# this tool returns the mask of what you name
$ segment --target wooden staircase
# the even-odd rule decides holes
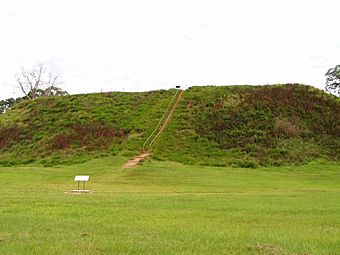
[[[159,122],[157,126],[151,134],[143,144],[142,153],[129,160],[128,162],[124,164],[123,168],[130,168],[140,164],[142,162],[146,160],[151,154],[152,147],[166,127],[170,121],[175,110],[183,94],[183,90],[177,90],[171,101],[169,105]]]

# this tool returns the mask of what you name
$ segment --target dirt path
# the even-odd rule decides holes
[[[122,166],[125,168],[130,168],[134,167],[147,159],[150,155],[150,153],[144,153],[142,154],[141,154],[131,159],[126,163]]]

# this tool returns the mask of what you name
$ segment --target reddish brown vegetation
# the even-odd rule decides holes
[[[111,127],[108,127],[103,124],[96,122],[84,125],[78,124],[72,127],[70,133],[62,133],[55,136],[52,140],[50,148],[52,150],[59,150],[66,149],[72,146],[83,148],[89,150],[93,150],[107,147],[111,143],[114,138],[126,138],[128,134],[122,129],[115,129]]]
[[[289,119],[284,119],[277,117],[276,117],[274,121],[274,125],[272,134],[277,137],[291,138],[294,137],[300,136],[302,132],[301,131],[299,126],[299,122],[297,119],[293,121],[287,120]]]
[[[300,139],[301,142],[312,143],[316,146],[321,146],[323,149],[322,153],[330,155],[336,155],[337,138],[340,133],[340,127],[339,122],[340,110],[339,103],[331,96],[327,95],[320,91],[307,86],[303,86],[292,84],[287,85],[275,86],[265,86],[239,91],[237,92],[239,98],[238,102],[232,105],[227,104],[229,99],[227,95],[220,95],[217,100],[213,98],[207,100],[204,105],[196,101],[196,108],[193,120],[193,124],[197,133],[201,136],[213,139],[219,144],[221,149],[238,149],[258,158],[265,155],[268,149],[279,150],[277,145],[290,139]]]
[[[9,128],[4,127],[0,127],[0,148],[5,148],[10,147],[13,143],[17,142],[22,139],[26,139],[31,137],[21,128],[17,126],[12,126],[14,127],[7,127]]]
[[[263,87],[257,89],[243,95],[240,106],[247,110],[258,109],[263,111],[270,112],[272,117],[285,116],[293,116],[296,118],[302,118],[308,121],[307,125],[313,132],[321,134],[327,134],[334,135],[340,132],[339,127],[336,125],[337,121],[336,116],[339,116],[339,105],[335,100],[320,94],[320,91],[312,90],[306,86],[298,86],[294,84],[290,84],[283,87],[273,87],[269,88]],[[335,114],[328,114],[333,112]]]

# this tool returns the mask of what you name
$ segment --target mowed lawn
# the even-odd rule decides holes
[[[340,164],[324,161],[313,162],[306,166],[250,169],[189,166],[171,162],[150,161],[139,167],[132,169],[120,168],[127,159],[122,157],[109,157],[94,160],[78,165],[47,167],[32,165],[0,168],[0,254],[59,254],[246,254],[281,255],[303,254],[307,255],[340,254]],[[73,176],[89,174],[91,179],[88,188],[94,191],[89,194],[69,194],[70,190],[76,188]]]

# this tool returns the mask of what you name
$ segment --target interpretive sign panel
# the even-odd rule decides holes
[[[83,181],[84,182],[89,181],[89,176],[75,176],[74,181]]]

